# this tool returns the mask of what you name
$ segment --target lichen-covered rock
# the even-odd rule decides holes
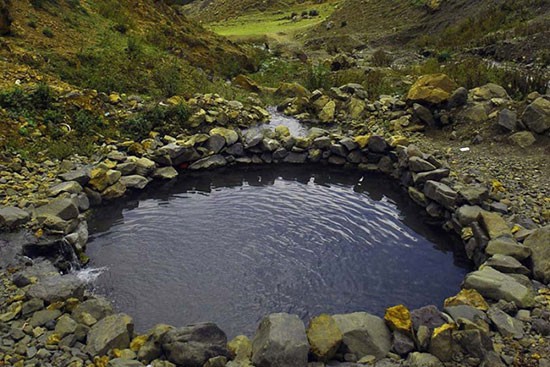
[[[457,87],[456,83],[450,79],[446,74],[431,74],[429,75],[424,75],[417,80],[410,89],[407,96],[408,101],[436,105],[447,101],[452,93]]]
[[[234,360],[240,361],[243,360],[249,360],[252,356],[252,343],[248,337],[243,335],[239,335],[234,338],[228,342],[228,349],[232,356]]]
[[[386,309],[384,319],[389,326],[391,330],[398,331],[408,335],[412,330],[412,320],[411,315],[409,310],[406,306],[402,305],[398,305]]]
[[[225,334],[219,327],[212,323],[201,323],[167,331],[162,340],[162,350],[164,350],[166,357],[169,361],[178,365],[193,367],[201,367],[211,358],[218,356],[228,356],[227,343],[227,338]]]
[[[310,320],[310,323],[306,331],[312,354],[320,361],[328,361],[333,357],[342,342],[343,336],[334,319],[329,314],[322,314]]]
[[[488,101],[494,98],[506,99],[510,99],[509,95],[503,87],[497,84],[493,83],[489,83],[482,86],[472,89],[471,93],[474,99],[478,101]]]
[[[282,83],[276,91],[275,90],[275,95],[286,97],[308,97],[312,94],[306,88],[299,84],[294,82],[295,83]]]
[[[363,312],[355,312],[357,313],[333,315],[333,317],[343,335],[343,346],[347,352],[355,355],[359,359],[368,355],[372,355],[379,359],[385,358],[391,347],[391,334],[384,321],[379,317]]]
[[[219,127],[218,127],[211,129],[209,133],[212,137],[212,135],[218,135],[222,136],[225,140],[226,145],[229,146],[235,144],[238,140],[238,135],[236,131],[232,129],[225,128]]]
[[[533,274],[536,279],[546,284],[550,283],[550,225],[538,229],[525,239],[524,245],[533,251],[531,257]]]
[[[152,177],[157,179],[170,180],[175,178],[178,176],[178,172],[172,167],[160,167],[162,168],[158,168],[153,172]]]
[[[122,349],[128,348],[130,342],[133,336],[133,332],[134,326],[132,318],[125,314],[121,313],[108,316],[96,323],[91,329],[87,337],[87,344],[85,348],[86,352],[94,356],[99,356],[107,354],[108,351],[115,348]]]
[[[303,367],[307,366],[309,347],[304,325],[298,316],[284,313],[275,313],[267,316],[262,320],[254,337],[253,342],[253,350],[252,361],[255,366],[260,367]]]
[[[125,176],[121,177],[120,182],[128,188],[137,189],[141,190],[145,188],[149,182],[150,181],[146,178],[142,176],[138,175],[127,175],[129,176]]]
[[[72,317],[78,322],[88,326],[92,326],[94,324],[98,321],[109,315],[113,314],[113,310],[112,306],[109,301],[105,299],[100,297],[96,297],[85,301],[79,304],[73,309],[72,313]]]

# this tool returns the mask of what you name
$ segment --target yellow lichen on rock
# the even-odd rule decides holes
[[[306,332],[307,336],[312,352],[319,361],[328,361],[333,357],[342,342],[343,335],[333,317],[327,314],[322,314],[312,319]]]
[[[483,297],[479,292],[474,289],[462,289],[456,296],[450,297],[445,300],[444,305],[446,307],[462,305],[468,305],[476,308],[480,310],[484,311],[488,310],[489,306]]]
[[[409,333],[412,329],[412,322],[411,315],[409,310],[406,306],[402,305],[398,305],[386,309],[384,318],[387,323],[392,330],[396,331],[400,331],[405,333]]]
[[[422,102],[430,104],[439,104],[447,101],[454,90],[457,89],[457,84],[446,75],[444,74],[429,74],[421,77],[416,81],[410,89],[407,96],[407,100],[414,102]]]
[[[144,344],[145,344],[149,337],[148,335],[138,335],[140,336],[137,336],[131,341],[130,345],[130,349],[135,352],[138,352]]]
[[[370,137],[370,135],[362,135],[358,136],[355,136],[354,141],[358,144],[360,149],[362,149],[366,147],[369,141]]]
[[[249,338],[243,335],[239,335],[228,342],[227,347],[233,357],[237,361],[241,361],[246,360],[251,358],[252,354],[252,344]]]

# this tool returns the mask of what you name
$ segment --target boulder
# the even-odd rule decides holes
[[[243,335],[239,335],[234,338],[230,341],[229,341],[227,346],[230,353],[234,360],[239,361],[248,361],[252,356],[252,343],[249,338]]]
[[[74,181],[67,181],[56,185],[50,188],[50,196],[56,196],[60,194],[65,192],[75,194],[81,193],[83,189],[82,187],[78,182]]]
[[[411,333],[413,328],[411,315],[409,310],[406,306],[402,305],[398,305],[386,309],[384,319],[389,326],[391,330],[395,331],[399,331],[405,334]]]
[[[490,239],[495,239],[501,237],[512,237],[511,230],[501,215],[492,212],[482,211],[479,215],[479,220],[485,230],[489,236]]]
[[[89,168],[81,168],[79,169],[73,170],[59,175],[60,178],[65,181],[75,181],[79,183],[79,184],[83,186],[87,184],[91,178],[91,173]]]
[[[534,304],[534,294],[533,290],[520,283],[514,278],[506,274],[500,272],[487,266],[466,275],[464,282],[464,287],[468,289],[476,289],[482,296],[497,300],[503,299],[510,302],[514,302],[518,307],[523,308],[532,307]]]
[[[101,192],[102,199],[111,200],[121,197],[125,194],[126,190],[126,186],[120,181],[117,181],[116,183],[108,187]]]
[[[223,137],[227,146],[230,146],[236,143],[237,143],[239,137],[236,131],[235,130],[221,127],[217,127],[210,130],[209,134],[212,136],[213,135],[219,135]]]
[[[355,312],[357,313],[333,315],[333,317],[343,335],[343,346],[347,353],[354,354],[358,360],[368,355],[372,355],[379,359],[384,358],[390,350],[391,346],[391,334],[384,321],[379,317],[363,312]]]
[[[442,183],[437,181],[430,180],[425,183],[424,192],[425,196],[431,199],[449,209],[455,206],[456,200],[458,196],[457,192],[446,185]]]
[[[267,316],[262,320],[254,337],[252,347],[253,348],[252,359],[254,366],[259,367],[307,367],[309,347],[304,325],[298,316],[284,313],[275,313]]]
[[[514,144],[522,148],[527,148],[531,146],[536,142],[536,138],[535,137],[531,132],[527,131],[521,131],[516,133],[515,133],[508,137],[509,140]]]
[[[162,168],[158,168],[153,172],[152,177],[157,179],[170,180],[175,178],[179,175],[175,168],[171,167],[160,167]]]
[[[515,131],[518,129],[517,122],[517,113],[508,109],[504,109],[499,112],[498,117],[497,124],[508,131]]]
[[[416,117],[423,123],[429,126],[435,126],[435,120],[433,115],[431,111],[427,108],[418,103],[414,103],[413,106],[413,110]]]
[[[290,152],[283,159],[285,163],[298,164],[302,164],[306,162],[307,158],[307,153],[300,153]],[[274,154],[274,159],[276,155]],[[278,151],[274,152],[277,153],[277,152]]]
[[[326,103],[319,113],[318,116],[320,122],[326,123],[333,122],[334,120],[336,109],[336,102],[332,100],[330,100],[330,101]]]
[[[189,166],[189,169],[194,170],[206,169],[210,169],[225,166],[227,163],[226,159],[221,155],[218,154],[201,159],[193,163]]]
[[[113,315],[113,310],[112,306],[109,301],[100,297],[89,299],[77,305],[73,310],[71,316],[78,322],[90,326],[94,324],[98,321],[109,315]]]
[[[180,365],[191,367],[201,367],[211,358],[218,356],[228,356],[228,350],[226,349],[227,339],[226,335],[219,327],[212,323],[201,323],[171,330],[165,333],[162,339],[162,350],[164,350],[166,357],[170,362]]]
[[[443,363],[436,357],[434,355],[427,353],[413,352],[415,353],[411,353],[407,359],[407,362],[410,367],[444,367]]]
[[[116,348],[120,349],[124,349],[128,348],[129,344],[132,339],[134,326],[132,318],[126,314],[120,313],[108,316],[107,316],[95,324],[91,329],[87,337],[87,344],[85,348],[86,352],[93,356],[99,356],[107,354],[109,350]]]
[[[474,289],[462,289],[457,295],[447,298],[444,303],[444,307],[448,307],[462,305],[468,305],[480,310],[485,311],[489,308],[487,303],[481,294]]]
[[[459,118],[467,122],[478,124],[485,122],[489,119],[485,106],[482,104],[475,104],[466,108],[459,114]]]
[[[409,158],[409,169],[413,172],[422,172],[431,171],[437,169],[433,164],[419,157],[415,156]]]
[[[126,176],[122,176],[120,180],[120,182],[128,188],[134,189],[138,189],[140,190],[145,188],[149,182],[150,181],[146,178],[142,176],[138,175],[130,175]]]
[[[536,279],[546,284],[550,284],[550,224],[544,227],[536,230],[524,240],[524,245],[530,249],[532,253],[531,257],[532,269],[535,279]]]
[[[334,319],[329,315],[323,314],[311,319],[311,321],[306,332],[310,347],[312,353],[318,361],[327,361],[333,358],[336,352],[340,346],[343,338],[343,336]]]
[[[444,308],[445,313],[447,313],[457,324],[461,319],[476,323],[482,320],[488,320],[484,312],[474,307],[467,305],[458,305],[456,306],[449,306]]]
[[[36,217],[39,218],[49,216],[53,216],[61,218],[63,220],[70,220],[78,217],[79,213],[79,209],[74,200],[66,198],[60,197],[62,198],[57,198],[51,201],[47,204],[37,208],[36,211]]]
[[[511,256],[519,260],[523,260],[527,258],[531,255],[531,250],[527,247],[518,243],[514,238],[508,237],[500,237],[495,239],[490,240],[486,248],[485,252],[489,255],[495,255],[497,254]]]
[[[285,97],[307,97],[311,96],[311,92],[301,85],[295,82],[293,83],[282,83],[279,87],[275,92],[275,95]]]
[[[257,93],[261,93],[263,88],[250,78],[242,74],[238,74],[232,81],[233,84],[241,88],[251,92]]]
[[[450,109],[460,107],[466,104],[468,100],[468,91],[467,89],[463,87],[459,87],[452,93],[449,99],[447,106]]]
[[[431,330],[433,330],[445,324],[447,320],[445,319],[443,315],[436,306],[432,305],[429,305],[416,309],[411,312],[411,316],[414,330],[419,330],[420,326],[424,326]]]
[[[136,164],[136,174],[147,177],[155,168],[156,167],[155,162],[145,157],[137,158],[134,157],[133,159],[129,159],[129,162],[132,162]]]
[[[468,226],[472,223],[476,221],[480,213],[483,209],[475,204],[474,206],[468,205],[464,205],[457,209],[455,213],[459,222],[463,226]]]
[[[550,101],[542,97],[539,97],[528,106],[523,113],[522,118],[523,123],[533,132],[541,134],[550,129]]]
[[[71,274],[60,276],[52,276],[41,280],[37,283],[33,285],[28,289],[27,294],[28,298],[37,298],[49,303],[64,301],[69,298],[75,298],[82,299],[84,292],[85,286],[84,282],[75,275]]]
[[[446,74],[432,74],[420,77],[413,85],[410,89],[407,96],[407,101],[436,105],[447,101],[457,86]]]
[[[473,99],[477,101],[489,101],[495,98],[506,99],[510,99],[509,95],[503,87],[499,85],[493,83],[489,83],[482,86],[472,89],[471,92]]]
[[[484,263],[484,265],[489,266],[503,273],[511,273],[527,275],[531,272],[524,266],[514,257],[500,254],[495,254]]]
[[[130,348],[134,351],[137,351],[138,359],[146,363],[149,363],[154,360],[161,357],[163,353],[162,348],[162,341],[165,335],[169,331],[174,330],[174,327],[163,324],[158,324],[148,331],[146,335],[137,336],[130,344]]]
[[[101,165],[91,170],[91,178],[88,184],[96,191],[103,191],[108,187],[114,184],[119,180],[122,175],[120,171],[109,169],[103,165]]]
[[[523,327],[524,327],[523,322],[510,316],[503,311],[498,308],[494,306],[488,310],[487,315],[491,321],[495,326],[501,335],[505,337],[513,337],[518,339],[522,338],[524,334]]]
[[[24,224],[30,220],[30,214],[26,211],[16,207],[0,207],[0,228],[5,227],[9,228],[13,228]]]
[[[214,154],[217,154],[221,152],[221,151],[224,147],[226,143],[226,141],[224,137],[220,135],[215,134],[210,136],[206,143],[206,148],[211,152]]]
[[[46,310],[41,310],[34,313],[30,319],[29,322],[30,326],[35,327],[40,327],[56,319],[60,316],[61,316],[61,311],[57,310],[52,310],[44,309]]]

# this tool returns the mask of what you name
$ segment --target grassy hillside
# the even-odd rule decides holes
[[[27,66],[39,72],[45,73],[77,86],[91,88],[106,92],[115,91],[121,92],[169,95],[193,92],[197,88],[201,88],[212,74],[230,76],[242,69],[253,70],[254,64],[241,48],[207,30],[178,13],[175,9],[161,1],[145,0],[100,0],[96,1],[78,0],[22,0],[11,2],[7,8],[12,22],[9,36],[0,37],[0,55],[12,65]]]

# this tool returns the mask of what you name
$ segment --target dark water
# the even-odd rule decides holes
[[[119,309],[134,316],[137,328],[143,331],[159,322],[179,326],[202,321],[214,321],[231,336],[241,333],[252,335],[261,317],[273,312],[298,313],[304,320],[321,313],[341,313],[361,310],[382,315],[386,307],[401,303],[413,308],[432,303],[439,304],[447,297],[456,293],[467,269],[460,254],[452,254],[456,241],[438,230],[423,224],[419,209],[389,180],[375,177],[364,177],[358,173],[331,170],[325,167],[273,167],[237,169],[180,176],[179,181],[149,188],[138,196],[99,210],[91,223],[92,239],[88,249],[92,267],[107,267],[97,281],[97,291],[108,295]]]

